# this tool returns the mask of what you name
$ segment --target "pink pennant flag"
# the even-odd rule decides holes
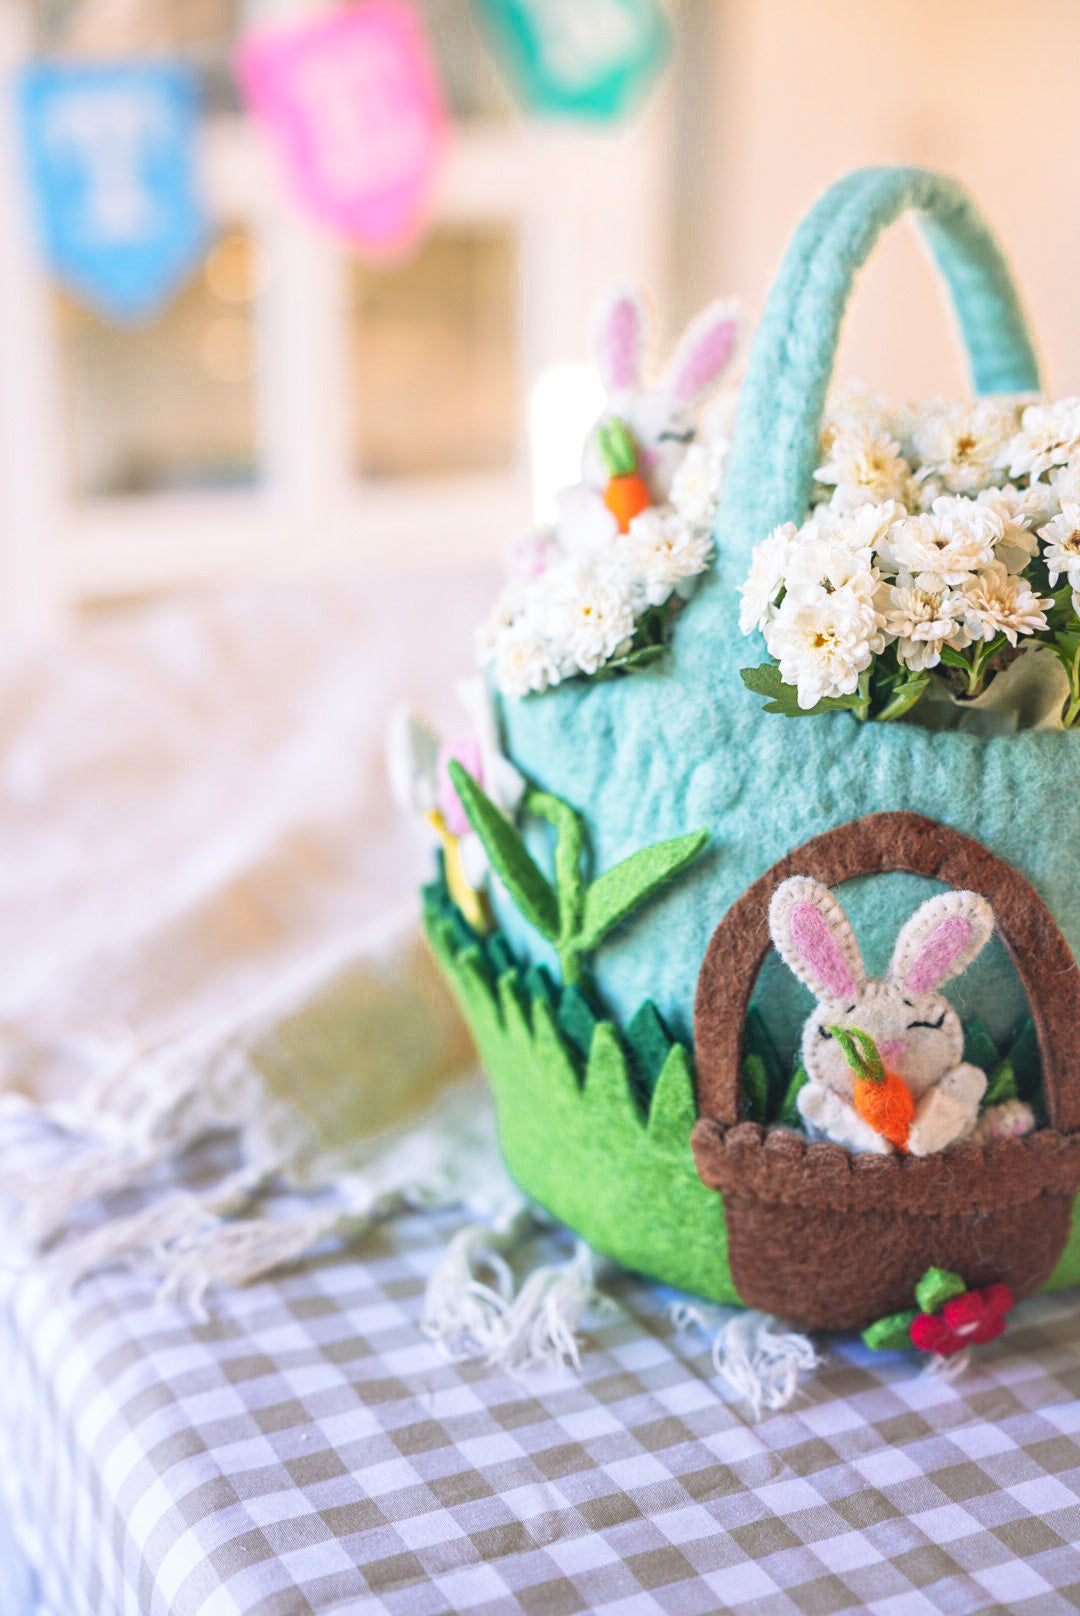
[[[411,8],[400,0],[370,0],[287,28],[277,28],[246,37],[237,55],[237,75],[252,115],[262,123],[274,145],[298,200],[313,216],[365,252],[389,256],[407,249],[422,229],[448,126],[441,88],[421,23]]]

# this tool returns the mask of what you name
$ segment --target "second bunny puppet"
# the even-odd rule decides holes
[[[981,1069],[963,1060],[963,1033],[957,1013],[938,990],[972,963],[994,933],[994,914],[987,900],[972,891],[948,891],[923,903],[900,930],[886,976],[868,980],[852,927],[833,893],[810,877],[793,877],[778,886],[770,902],[769,927],[777,953],[820,1002],[802,1031],[802,1060],[808,1079],[798,1095],[798,1108],[809,1135],[867,1153],[929,1155],[967,1138],[980,1143],[1004,1133],[1025,1133],[1035,1124],[1030,1109],[1015,1102],[979,1114],[988,1079]]]

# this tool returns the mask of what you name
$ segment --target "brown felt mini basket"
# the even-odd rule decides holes
[[[918,1280],[931,1265],[961,1272],[972,1288],[1003,1281],[1019,1298],[1045,1285],[1067,1240],[1080,1176],[1080,1066],[1075,1041],[1080,1022],[1080,971],[1048,908],[1021,875],[969,837],[913,813],[881,813],[821,835],[785,857],[744,892],[713,935],[699,978],[694,1024],[699,1116],[691,1141],[701,1180],[723,1194],[732,1277],[743,1301],[807,1327],[859,1328],[909,1305]],[[887,870],[909,872],[985,894],[993,906],[999,931],[1028,993],[1040,1048],[1048,1125],[1033,1134],[980,1146],[966,1143],[929,1157],[853,1155],[846,1149],[742,1121],[741,1062],[742,1031],[757,975],[771,946],[767,917],[770,897],[782,879],[807,874],[829,886]]]

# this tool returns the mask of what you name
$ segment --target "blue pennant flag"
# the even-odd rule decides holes
[[[522,100],[532,111],[608,122],[623,116],[646,89],[666,59],[670,46],[670,30],[659,0],[473,0]]]
[[[111,65],[35,65],[21,76],[19,96],[27,165],[43,247],[53,270],[84,300],[118,322],[148,318],[164,302],[202,254],[208,232],[196,181],[195,139],[199,100],[194,74],[176,65],[127,63]]]

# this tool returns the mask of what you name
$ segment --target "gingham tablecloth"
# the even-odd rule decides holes
[[[843,1340],[790,1409],[753,1425],[715,1378],[703,1335],[671,1324],[671,1293],[624,1275],[608,1285],[617,1305],[586,1331],[581,1374],[541,1371],[516,1380],[474,1362],[447,1363],[418,1329],[424,1285],[459,1217],[417,1213],[385,1227],[358,1254],[330,1253],[271,1283],[213,1296],[209,1323],[155,1302],[151,1279],[119,1270],[85,1283],[72,1299],[53,1296],[39,1275],[9,1290],[0,1340],[1,1481],[11,1535],[1,1582],[9,1600],[19,1585],[18,1556],[32,1566],[41,1611],[53,1616],[289,1616],[358,1610],[401,1616],[563,1616],[590,1610],[612,1616],[868,1612],[878,1613],[1007,1611],[1042,1616],[1080,1609],[1080,1371],[1076,1298],[1041,1298],[1020,1308],[1008,1333],[956,1384]]]

